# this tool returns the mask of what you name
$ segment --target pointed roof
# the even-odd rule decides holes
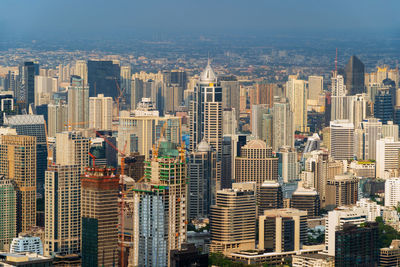
[[[198,145],[197,147],[197,151],[200,152],[208,152],[212,150],[211,146],[203,139]]]
[[[217,77],[214,72],[211,66],[210,61],[209,59],[206,67],[202,73],[201,73],[200,77],[200,81],[203,82],[215,82],[217,78]]]

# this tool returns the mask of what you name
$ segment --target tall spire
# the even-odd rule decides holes
[[[203,82],[216,82],[217,77],[216,76],[211,66],[211,61],[208,57],[208,63],[206,67],[202,73],[201,73],[200,77],[200,81]]]

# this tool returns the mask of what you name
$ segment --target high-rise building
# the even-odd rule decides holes
[[[381,121],[375,118],[368,118],[370,119],[364,120],[361,124],[361,128],[363,132],[362,144],[358,146],[362,147],[362,150],[361,159],[368,160],[375,160],[376,158],[376,141],[381,139],[382,137],[382,125]]]
[[[391,137],[397,142],[399,138],[399,125],[393,123],[393,121],[388,121],[387,124],[383,124],[382,127],[382,138]]]
[[[83,128],[88,128],[89,122],[89,87],[83,85],[83,80],[76,76],[71,77],[71,85],[68,89],[68,130],[72,129]]]
[[[288,183],[298,180],[299,169],[299,165],[297,159],[297,154],[296,150],[291,147],[287,146],[282,146],[277,154],[278,158],[278,173],[279,177],[283,179],[283,182]]]
[[[331,137],[330,152],[331,157],[336,160],[348,160],[354,158],[354,125],[348,121],[342,120],[335,121],[331,121],[330,124]]]
[[[296,209],[287,208],[285,209],[273,209],[265,210],[263,214],[259,218],[259,249],[278,253],[292,251],[299,251],[302,244],[306,241],[307,235],[307,211],[303,211]]]
[[[215,170],[216,156],[211,147],[204,139],[198,146],[196,150],[190,153],[188,165],[189,187],[188,189],[189,193],[188,198],[188,218],[190,219],[208,217],[210,211],[211,197],[215,192],[216,188],[210,188],[213,183],[211,179],[215,179]]]
[[[389,90],[379,90],[375,96],[374,109],[374,117],[380,119],[384,125],[388,122],[386,121],[393,121],[394,119],[394,107],[392,101],[393,101],[392,97],[395,97],[391,95]]]
[[[229,252],[242,250],[255,249],[256,206],[255,195],[254,191],[245,189],[233,188],[235,189],[225,189],[217,191],[216,198],[216,204],[211,207],[210,227],[211,239],[210,251],[215,252]]]
[[[118,201],[119,179],[114,173],[114,168],[91,167],[86,169],[85,173],[81,178],[81,209],[82,231],[82,248],[81,252],[82,258],[82,267],[97,266],[116,266],[118,263],[117,257],[118,253]]]
[[[264,181],[260,188],[259,196],[260,194],[259,200],[260,214],[263,214],[264,210],[271,209],[278,209],[283,208],[283,197],[282,188],[280,184],[278,182],[274,181]]]
[[[45,104],[49,104],[51,100],[52,93],[58,91],[58,79],[53,77],[41,76],[35,76],[35,106],[39,106]]]
[[[12,240],[17,234],[17,199],[17,192],[15,187],[13,183],[10,179],[6,179],[4,176],[0,176],[0,215],[0,250],[4,250],[5,246],[10,245]]]
[[[65,165],[79,165],[81,174],[85,168],[85,167],[89,166],[89,155],[88,155],[90,144],[90,140],[82,136],[81,132],[64,132],[56,134],[56,164]]]
[[[12,116],[6,116],[4,119],[4,125],[15,128],[18,135],[32,136],[36,138],[36,184],[38,192],[42,194],[44,191],[44,183],[45,171],[47,167],[47,149],[46,136],[45,121],[43,115],[14,115]]]
[[[88,69],[87,62],[83,60],[77,60],[75,63],[75,70],[74,74],[82,79],[85,86],[88,84]]]
[[[0,135],[0,174],[6,178],[11,180],[15,183],[17,192],[17,233],[28,231],[31,227],[36,225],[36,142],[36,137],[30,136],[16,135],[15,133],[12,135]]]
[[[398,206],[400,202],[400,178],[392,178],[385,180],[385,206],[394,207],[398,207]]]
[[[283,98],[275,98],[273,110],[273,150],[277,152],[279,148],[283,146],[289,146],[294,147],[294,133],[293,118],[293,114],[288,103],[287,99]]]
[[[45,203],[45,232],[44,249],[45,255],[49,256],[53,253],[61,253],[66,255],[71,254],[80,254],[81,236],[81,190],[80,181],[81,169],[79,165],[51,165],[46,172]]]
[[[49,104],[48,107],[48,136],[51,137],[55,137],[56,133],[59,133],[67,129],[68,129],[68,105],[60,101],[56,104]]]
[[[334,179],[327,181],[326,190],[326,205],[335,207],[347,205],[353,205],[357,203],[358,197],[358,179],[352,174],[344,174],[342,175],[336,175]]]
[[[120,73],[120,82],[122,95],[122,99],[120,99],[120,104],[126,103],[127,107],[130,107],[131,102],[131,98],[132,72],[130,64],[129,66],[121,66]]]
[[[112,117],[113,101],[111,97],[105,97],[101,93],[95,97],[89,97],[89,128],[93,128],[99,130],[112,130]]]
[[[266,114],[270,113],[269,110],[268,106],[265,104],[261,104],[257,105],[253,105],[251,108],[251,125],[252,135],[257,139],[261,139],[263,134],[263,115]]]
[[[379,255],[378,224],[374,222],[366,222],[363,226],[359,226],[351,224],[345,224],[342,226],[342,230],[336,231],[335,236],[335,266],[377,266]]]
[[[160,144],[154,152],[154,157],[146,163],[145,170],[145,182],[135,184],[133,192],[133,201],[134,205],[133,214],[133,247],[131,257],[134,266],[169,266],[170,251],[182,249],[182,245],[186,240],[186,225],[187,215],[186,210],[187,192],[186,163],[183,150],[175,144],[167,141],[160,140]]]
[[[300,210],[307,211],[307,217],[309,218],[318,217],[320,214],[320,198],[318,192],[314,190],[316,189],[298,187],[296,191],[292,194],[291,203],[291,207]]]
[[[172,114],[176,112],[179,106],[183,105],[184,95],[184,91],[187,86],[187,76],[185,71],[179,70],[174,70],[170,71],[164,71],[163,74],[164,85],[162,94],[164,99],[163,104],[163,111],[166,113],[170,113]]]
[[[357,225],[359,225],[366,222],[367,215],[361,210],[355,210],[346,208],[337,208],[333,210],[328,212],[328,217],[325,223],[325,253],[331,256],[335,256],[336,240],[336,231],[342,230],[345,223],[351,223]]]
[[[250,140],[246,145],[241,148],[241,154],[242,155],[235,157],[235,182],[240,183],[251,182],[255,182],[257,186],[256,194],[258,200],[261,185],[267,180],[271,181],[278,181],[278,158],[272,156],[272,149],[266,147],[266,143],[260,140]]]
[[[315,100],[319,100],[319,98],[323,91],[323,77],[321,76],[309,76],[308,79],[308,87],[309,85],[308,92],[308,99]]]
[[[24,64],[19,67],[19,80],[15,96],[17,103],[17,107],[18,105],[20,111],[24,110],[28,112],[28,106],[35,103],[35,72],[36,66],[35,68],[35,63],[31,62],[24,62]]]
[[[363,63],[355,56],[351,56],[345,68],[345,80],[346,88],[349,94],[349,95],[353,95],[357,94],[362,93],[365,91],[364,84],[364,78],[365,80],[364,72],[365,68]]]
[[[223,109],[225,109],[230,108],[235,110],[235,115],[236,123],[239,119],[240,103],[240,86],[239,82],[235,76],[220,76],[219,78],[220,84],[222,88],[222,105]],[[236,129],[237,125],[235,125]]]
[[[89,60],[87,64],[89,91],[89,96],[92,97],[96,96],[98,94],[102,94],[107,97],[111,97],[118,98],[120,93],[117,87],[120,87],[120,66],[117,64],[115,64],[111,61],[95,61]]]
[[[333,96],[337,97],[341,97],[346,96],[347,93],[346,86],[344,83],[344,79],[342,75],[336,75],[332,77],[332,98]]]
[[[382,179],[387,177],[386,171],[387,172],[399,169],[399,159],[400,141],[394,141],[394,138],[388,137],[383,139],[377,140],[376,147],[376,177]]]
[[[286,84],[286,91],[290,104],[290,108],[293,113],[293,123],[295,131],[306,132],[308,131],[307,122],[307,103],[308,89],[307,82],[303,80],[294,79],[290,79]]]

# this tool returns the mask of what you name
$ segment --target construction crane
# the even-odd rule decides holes
[[[92,158],[92,164],[94,168],[95,166],[95,160],[96,158],[92,153],[88,152],[89,156]]]

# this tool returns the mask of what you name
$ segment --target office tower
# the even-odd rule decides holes
[[[338,120],[334,121],[331,121],[330,124],[331,137],[330,152],[331,157],[336,160],[348,160],[354,158],[354,125],[348,121],[344,120]]]
[[[48,126],[48,133],[47,133],[49,137],[55,137],[56,133],[59,133],[67,129],[68,129],[68,105],[63,102],[59,100],[57,104],[49,104],[48,107],[48,122],[47,120]]]
[[[400,178],[390,178],[385,181],[385,206],[394,207],[398,207],[398,206],[400,202]]]
[[[138,103],[144,97],[143,90],[143,80],[139,79],[140,78],[136,78],[131,81],[131,101],[130,99],[131,106],[131,110],[135,110]]]
[[[57,92],[58,90],[58,79],[56,78],[44,76],[36,76],[34,77],[35,81],[35,101],[34,99],[35,106],[38,106],[50,103],[53,92]]]
[[[319,98],[323,91],[323,77],[321,76],[309,76],[308,79],[308,99],[313,100],[319,100]]]
[[[15,128],[18,135],[32,136],[37,138],[36,139],[36,184],[38,192],[42,194],[44,189],[43,190],[44,183],[45,171],[47,167],[47,151],[46,134],[44,117],[40,115],[15,115],[13,116],[6,116],[4,119],[4,125]]]
[[[146,162],[145,171],[145,183],[135,183],[133,193],[133,246],[131,256],[131,261],[134,266],[170,266],[169,261],[171,250],[178,250],[182,249],[182,245],[186,240],[186,222],[187,218],[186,209],[187,202],[186,171],[186,166],[183,149],[174,144],[167,141],[160,140],[160,143],[154,152],[154,156],[151,160]]]
[[[292,194],[291,203],[291,207],[300,210],[307,211],[307,217],[310,218],[316,217],[320,216],[320,198],[318,193],[315,189],[298,187],[294,193]]]
[[[85,168],[85,167],[89,166],[89,155],[88,155],[90,144],[90,140],[82,136],[81,132],[64,132],[56,134],[56,164],[65,165],[79,165],[81,172],[82,174]]]
[[[188,218],[191,219],[208,217],[210,209],[211,195],[215,193],[216,188],[211,188],[212,180],[215,179],[216,156],[210,145],[204,140],[198,144],[198,146],[195,151],[191,152],[189,156],[188,168],[189,184],[189,194],[188,199],[189,203],[188,208]]]
[[[240,103],[240,84],[236,77],[234,76],[220,76],[219,79],[222,90],[222,105],[223,109],[225,109],[230,108],[235,110],[236,111],[235,116],[236,121],[240,120],[239,119]],[[237,125],[235,125],[236,129]]]
[[[234,163],[233,164],[234,158],[232,151],[233,153],[234,140],[233,142],[232,136],[223,136],[223,149],[222,147],[221,171],[220,188],[222,189],[227,188],[231,188],[232,184],[233,167]]]
[[[17,91],[18,79],[18,75],[13,71],[8,71],[8,72],[5,77],[4,84],[4,91],[11,91],[15,92]]]
[[[379,90],[375,96],[374,111],[374,117],[380,119],[384,125],[385,123],[386,125],[387,121],[393,121],[394,117],[394,111],[392,103],[392,96],[389,91],[390,90]]]
[[[272,111],[268,114],[263,114],[262,119],[262,130],[261,134],[260,139],[266,142],[268,148],[269,147],[273,147],[273,139],[274,141],[273,128],[274,124],[273,123],[273,111],[271,110]]]
[[[85,173],[81,178],[81,209],[82,231],[82,248],[81,252],[82,258],[82,267],[93,266],[114,266],[118,264],[117,256],[118,254],[118,197],[119,179],[114,173],[114,169],[97,167],[95,168],[87,168]]]
[[[265,210],[263,214],[259,218],[259,249],[278,253],[292,251],[299,251],[302,244],[306,241],[307,235],[307,212],[295,209],[285,208],[287,209],[277,209]]]
[[[83,80],[76,76],[72,76],[71,81],[71,85],[68,89],[68,130],[80,128],[88,128],[89,122],[89,87],[83,85]]]
[[[351,223],[357,225],[359,225],[366,222],[366,215],[364,211],[360,210],[355,210],[343,207],[341,208],[337,208],[333,210],[328,212],[328,217],[325,222],[325,253],[331,256],[335,256],[336,238],[336,234],[335,236],[336,231],[342,230],[345,223]]]
[[[278,181],[278,158],[272,156],[272,149],[266,147],[266,143],[260,140],[250,140],[246,145],[241,148],[241,155],[236,157],[235,158],[235,182],[240,183],[251,182],[255,182],[257,186],[256,195],[259,201],[259,191],[262,184],[267,180],[271,181]]]
[[[169,113],[175,113],[178,107],[182,105],[184,98],[184,93],[183,93],[187,86],[187,75],[185,71],[179,70],[174,70],[170,71],[164,71],[163,74],[164,86],[162,95],[164,100],[164,112]]]
[[[34,104],[35,100],[35,64],[32,62],[24,62],[19,68],[19,81],[16,90],[15,98],[20,111],[24,110],[27,111],[30,104]]]
[[[0,135],[0,174],[6,178],[11,180],[15,183],[17,192],[17,233],[28,231],[31,226],[36,226],[36,146],[36,137],[30,136],[16,135],[15,133],[11,135]]]
[[[0,215],[0,250],[4,250],[5,246],[10,245],[12,240],[17,234],[17,192],[15,187],[13,183],[10,179],[6,179],[4,176],[0,176]]]
[[[223,112],[223,135],[234,135],[236,134],[237,124],[236,113],[237,113],[235,109],[224,109]]]
[[[89,96],[92,97],[96,96],[98,94],[102,94],[107,97],[112,97],[117,98],[120,93],[118,89],[120,86],[120,66],[117,64],[115,64],[111,61],[95,61],[89,60],[87,64],[89,91]]]
[[[196,148],[198,143],[203,139],[205,139],[217,153],[217,160],[220,161],[222,156],[222,89],[212,68],[211,69],[210,62],[202,73],[201,73],[199,81],[195,88],[194,100],[191,102],[190,115],[190,150],[192,151]]]
[[[347,205],[353,205],[357,203],[358,197],[358,179],[352,174],[344,174],[342,175],[336,175],[334,179],[327,181],[326,190],[326,205],[335,207]]]
[[[294,133],[293,118],[293,114],[288,103],[287,99],[283,98],[275,98],[273,110],[273,150],[277,152],[279,148],[283,146],[289,146],[294,147]]]
[[[299,166],[297,159],[297,154],[296,150],[288,146],[284,146],[279,149],[279,152],[277,153],[278,159],[278,174],[283,180],[283,182],[287,183],[292,182],[298,180]]]
[[[367,117],[367,113],[368,105],[369,100],[366,94],[355,94],[357,95],[346,96],[342,96],[332,97],[331,116],[331,120],[348,120],[354,124],[355,128],[359,128],[360,126],[359,124]]]
[[[399,169],[399,159],[400,141],[394,141],[394,138],[388,137],[383,139],[377,140],[376,147],[376,178],[382,178],[380,179],[386,178],[386,176],[391,174],[386,174],[386,172],[390,172]]]
[[[344,79],[342,75],[336,75],[331,78],[332,86],[332,96],[336,96],[340,97],[348,95],[347,94],[346,86],[344,83]]]
[[[262,125],[263,121],[263,115],[269,113],[269,109],[267,105],[265,104],[261,104],[257,105],[252,105],[251,110],[251,128],[252,134],[256,139],[260,139],[263,134],[263,129]]]
[[[44,243],[46,257],[54,253],[61,253],[66,255],[71,254],[80,254],[81,230],[81,190],[80,181],[81,169],[79,165],[51,165],[46,172],[45,203],[45,238]]]
[[[379,266],[385,267],[389,267],[398,265],[400,261],[400,240],[396,239],[398,240],[392,240],[390,247],[386,248],[382,248],[380,249],[379,258]]]
[[[364,70],[365,68],[363,63],[355,56],[351,56],[345,68],[345,80],[346,88],[349,94],[350,95],[354,95],[359,93],[363,93],[365,91],[364,86]]]
[[[42,240],[38,237],[31,236],[26,234],[21,234],[17,237],[13,238],[13,239],[10,246],[10,253],[20,253],[27,252],[36,253],[40,255],[44,255],[43,245]]]
[[[399,125],[393,123],[393,121],[388,121],[387,124],[383,124],[382,127],[382,138],[391,137],[397,142],[399,137]]]
[[[286,84],[286,91],[290,104],[290,108],[293,113],[293,125],[295,131],[306,132],[308,131],[307,122],[307,99],[308,91],[307,82],[303,80],[294,79],[290,79]]]
[[[263,104],[267,106],[267,108],[272,108],[273,106],[274,99],[275,93],[274,95],[274,90],[276,86],[275,84],[267,83],[265,81],[256,83],[256,104]]]
[[[113,101],[111,97],[105,97],[101,93],[95,97],[89,97],[89,128],[93,128],[99,130],[112,130],[112,117]]]
[[[361,129],[363,130],[362,143],[362,148],[363,153],[361,158],[367,160],[375,160],[376,158],[376,141],[381,139],[382,137],[382,125],[381,121],[375,118],[370,118],[366,120],[364,120],[361,124]]]
[[[335,266],[376,266],[378,262],[379,252],[378,224],[374,222],[367,222],[362,227],[351,224],[344,224],[341,230],[335,232]]]
[[[150,111],[141,111],[136,113],[136,116],[130,117],[122,116],[119,118],[118,133],[118,149],[123,152],[126,144],[126,152],[129,153],[139,152],[139,154],[144,155],[146,159],[149,159],[151,150],[161,136],[174,143],[180,143],[181,137],[180,124],[181,126],[181,118],[172,116],[163,117],[159,117],[158,112]]]
[[[211,239],[210,251],[215,252],[223,252],[223,253],[243,250],[254,249],[255,247],[256,207],[255,194],[253,190],[237,189],[224,189],[217,191],[216,197],[216,204],[211,207],[210,229]]]
[[[84,85],[87,85],[88,81],[88,69],[86,61],[82,60],[77,60],[75,63],[75,70],[74,75],[79,76],[83,81]]]
[[[259,195],[260,195],[259,201],[260,213],[263,214],[264,210],[271,209],[278,209],[283,208],[283,197],[282,188],[279,183],[278,183],[274,181],[266,181],[261,184]]]
[[[121,104],[122,103],[126,103],[127,107],[130,107],[131,103],[131,96],[132,72],[131,67],[130,65],[128,66],[121,66],[120,75],[120,84],[121,88],[120,89],[122,93],[122,99],[120,99]]]

